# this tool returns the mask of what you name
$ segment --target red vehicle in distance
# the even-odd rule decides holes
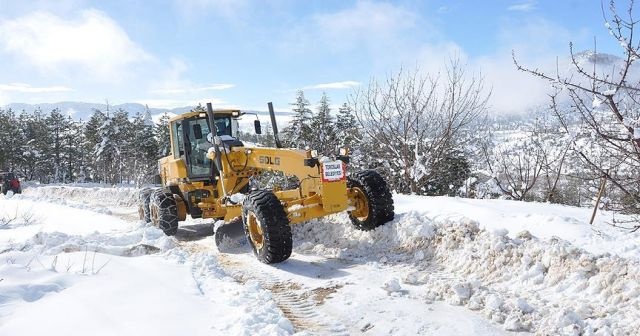
[[[0,172],[0,192],[5,195],[11,190],[15,194],[21,193],[21,185],[19,180],[14,173],[10,172]]]

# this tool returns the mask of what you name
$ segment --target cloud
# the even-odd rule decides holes
[[[304,87],[303,89],[308,90],[314,90],[337,89],[350,89],[358,86],[362,84],[361,83],[357,81],[343,81],[339,82],[325,83],[320,84],[312,85]]]
[[[195,87],[191,86],[178,88],[178,87],[171,88],[157,89],[150,90],[151,93],[158,94],[181,94],[194,93],[206,91],[224,90],[229,89],[236,86],[233,84],[214,84],[206,86],[200,87]]]
[[[514,4],[508,7],[507,10],[510,11],[515,11],[528,12],[533,11],[537,9],[537,1],[535,0],[526,0]]]
[[[448,6],[444,5],[439,7],[436,12],[439,14],[445,14],[451,12],[451,8]]]
[[[136,100],[135,102],[140,104],[147,105],[152,108],[175,108],[189,106],[196,106],[201,103],[204,106],[207,102],[211,102],[214,107],[218,108],[222,108],[231,107],[236,108],[236,106],[232,106],[223,100],[209,97],[210,98],[188,99],[157,99],[153,98]]]
[[[588,34],[581,31],[573,32],[560,25],[545,19],[535,19],[507,21],[502,23],[498,35],[499,45],[493,53],[476,58],[473,62],[477,67],[481,69],[487,84],[492,86],[493,90],[490,103],[494,111],[500,113],[522,113],[531,108],[549,104],[548,94],[552,91],[549,83],[526,73],[517,70],[512,59],[512,51],[514,51],[518,62],[522,65],[538,69],[554,75],[557,68],[561,71],[567,68],[568,52],[567,41],[588,38]]]
[[[179,58],[172,58],[164,69],[165,70],[158,73],[157,77],[147,91],[150,96],[139,102],[147,103],[151,106],[156,107],[179,107],[195,105],[199,103],[212,102],[215,104],[225,104],[225,101],[218,97],[211,96],[203,98],[204,95],[208,95],[208,92],[218,92],[234,88],[235,84],[228,83],[208,84],[195,83],[189,79],[188,73],[189,67],[187,62]]]
[[[87,0],[55,0],[57,1],[43,0],[17,1],[13,0],[0,0],[0,7],[2,10],[0,13],[0,18],[13,18],[37,11],[45,11],[61,15],[72,13],[79,8],[85,7]]]
[[[27,93],[42,93],[63,92],[72,91],[72,89],[64,86],[37,87],[32,87],[31,85],[23,83],[11,83],[7,84],[0,84],[0,91],[12,92]]]
[[[175,3],[181,11],[183,15],[190,17],[201,15],[206,13],[210,13],[216,16],[232,19],[246,12],[249,7],[249,0],[176,0]]]
[[[403,64],[411,64],[416,62],[415,52],[421,44],[433,42],[441,38],[441,34],[436,28],[436,20],[431,20],[410,7],[390,2],[356,0],[350,6],[342,7],[334,12],[318,11],[297,19],[285,28],[275,34],[281,37],[273,40],[276,50],[282,58],[290,60],[293,66],[306,67],[300,60],[322,64],[326,63],[325,58],[329,57],[335,60],[335,65],[327,70],[333,77],[346,76],[362,81],[361,75],[365,72],[369,76],[387,72]],[[302,87],[305,83],[298,82],[295,86]],[[324,72],[318,76],[325,76]]]
[[[73,19],[65,19],[47,12],[34,12],[12,20],[0,21],[0,53],[5,53],[13,56],[18,61],[25,62],[35,67],[45,74],[58,75],[81,75],[89,80],[94,79],[111,80],[119,78],[127,74],[132,65],[152,59],[150,55],[132,41],[127,34],[117,23],[104,13],[96,10],[83,10]]]
[[[358,48],[362,43],[370,46],[383,45],[401,37],[400,32],[407,31],[416,26],[418,18],[416,14],[402,7],[386,3],[366,1],[358,1],[354,7],[333,13],[313,16],[314,29],[324,36],[324,41],[330,41],[333,46],[340,49]]]

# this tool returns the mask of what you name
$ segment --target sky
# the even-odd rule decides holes
[[[593,49],[595,39],[598,51],[619,55],[623,52],[610,38],[605,27],[600,0],[506,0],[486,1],[464,0],[415,0],[393,1],[343,0],[126,0],[94,1],[88,0],[28,1],[0,0],[0,106],[12,103],[51,103],[66,101],[119,104],[133,102],[169,108],[212,102],[217,107],[238,107],[244,109],[265,110],[267,102],[272,101],[278,110],[288,110],[297,90],[302,89],[311,103],[316,104],[324,91],[334,106],[341,105],[355,90],[364,89],[372,79],[382,80],[404,68],[436,75],[452,57],[462,60],[469,76],[482,76],[491,92],[490,109],[498,113],[521,112],[534,105],[547,103],[548,84],[516,70],[511,59],[513,50],[521,63],[535,67],[553,67],[557,59],[569,56],[568,42],[573,42],[576,50]],[[626,1],[619,1],[618,7],[625,9]]]

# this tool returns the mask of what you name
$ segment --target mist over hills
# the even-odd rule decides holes
[[[108,105],[104,103],[94,103],[71,101],[64,101],[55,103],[39,103],[35,104],[23,103],[13,103],[0,107],[2,109],[11,109],[17,113],[24,111],[31,113],[39,108],[44,114],[58,108],[63,114],[72,116],[75,120],[88,120],[95,110],[105,111],[109,110],[114,111],[121,109],[127,111],[131,117],[139,113],[144,114],[148,110],[155,120],[164,113],[175,115],[190,111],[194,106],[188,106],[173,108],[156,108],[137,103],[128,103],[113,105]],[[574,53],[573,60],[578,66],[587,71],[591,69],[601,73],[610,74],[622,68],[624,61],[620,56],[595,52],[590,49]],[[538,111],[548,107],[546,102],[521,111],[515,111],[509,114],[498,114],[490,113],[494,122],[508,122],[512,120],[522,118],[527,119],[531,118],[531,111]],[[572,77],[578,74],[570,57],[565,57],[564,61],[568,72],[567,76]],[[634,65],[628,75],[630,79],[640,79],[640,71]],[[293,111],[277,111],[277,115],[287,120],[293,115]],[[242,110],[249,113],[255,113],[260,116],[266,116],[268,122],[268,111]],[[495,96],[499,92],[493,92]],[[566,102],[558,102],[562,105]]]

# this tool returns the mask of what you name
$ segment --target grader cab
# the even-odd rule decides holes
[[[281,148],[272,103],[269,108],[277,148],[246,146],[238,138],[238,120],[245,114],[238,110],[213,110],[209,102],[206,111],[194,111],[171,118],[169,125],[171,154],[159,160],[159,172],[162,183],[162,188],[143,190],[140,195],[140,218],[155,225],[171,236],[177,232],[179,222],[185,220],[187,215],[193,218],[210,218],[225,221],[214,233],[217,245],[241,235],[246,237],[257,258],[264,263],[276,263],[288,259],[292,251],[291,225],[336,213],[347,211],[354,226],[361,230],[371,230],[393,219],[394,207],[391,194],[384,179],[374,171],[363,171],[347,176],[348,153],[343,148],[334,158],[320,157],[312,150],[289,149]],[[269,189],[258,189],[252,182],[262,175],[280,173],[294,178],[294,186],[273,186]],[[260,122],[256,120],[254,126],[257,134],[261,133]]]

